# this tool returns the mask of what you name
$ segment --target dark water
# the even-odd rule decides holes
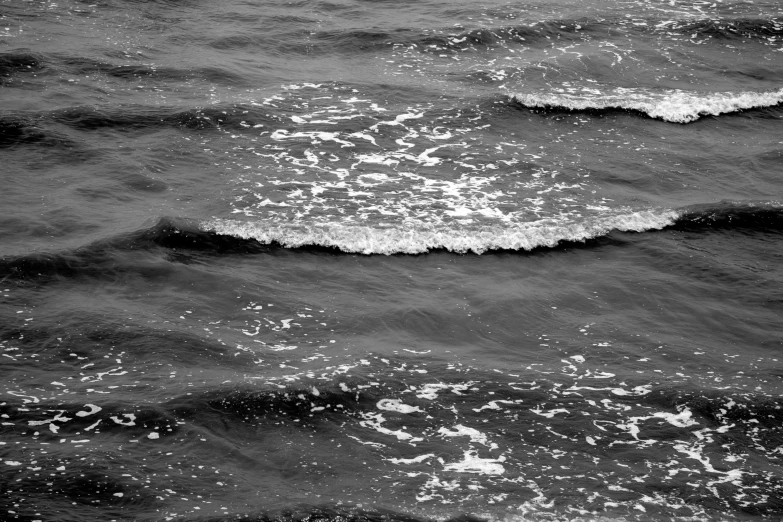
[[[535,3],[402,1],[4,1],[0,2],[0,348],[2,355],[0,395],[0,519],[27,521],[300,521],[747,520],[783,518],[783,125],[783,8],[778,1],[549,1]]]

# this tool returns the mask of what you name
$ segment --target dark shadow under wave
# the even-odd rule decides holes
[[[49,74],[54,73],[62,73],[79,76],[104,75],[109,77],[137,82],[141,78],[152,78],[157,80],[179,82],[202,81],[210,84],[231,85],[240,85],[246,81],[241,75],[220,66],[194,67],[159,66],[141,61],[143,57],[121,57],[124,63],[120,64],[77,56],[72,56],[55,53],[36,53],[23,49],[0,53],[0,79],[20,73],[44,71]]]
[[[179,127],[191,130],[214,128],[244,128],[257,124],[261,121],[268,123],[271,117],[253,107],[233,105],[229,107],[223,106],[215,106],[187,109],[138,106],[97,107],[91,106],[72,107],[51,112],[42,116],[46,119],[80,130],[92,130],[104,128],[124,130],[153,129],[171,127]]]
[[[783,231],[783,208],[779,205],[762,205],[747,203],[730,203],[721,205],[695,205],[687,208],[669,229],[684,231],[713,230],[779,231]]]
[[[56,148],[73,146],[74,142],[56,132],[49,130],[43,128],[33,120],[29,118],[10,116],[0,117],[0,149],[9,148],[20,145],[34,145],[38,146]]]
[[[104,74],[109,77],[135,81],[141,78],[151,78],[164,81],[185,82],[194,80],[223,85],[239,85],[245,82],[243,77],[224,68],[216,66],[208,67],[183,68],[168,66],[158,66],[145,63],[117,64],[80,57],[52,55],[39,58],[39,62],[45,61],[49,67],[78,75]]]
[[[123,133],[151,133],[166,129],[179,129],[185,131],[224,130],[240,130],[272,123],[279,123],[280,118],[254,107],[239,105],[184,108],[130,105],[126,106],[79,106],[44,112],[21,111],[0,116],[0,149],[18,146],[38,146],[66,149],[86,146],[83,137],[69,130],[87,132],[107,130]]]
[[[0,280],[9,278],[18,279],[55,279],[81,276],[88,277],[105,277],[109,275],[134,270],[133,266],[117,263],[115,251],[144,251],[162,248],[169,251],[169,260],[187,262],[176,254],[180,250],[218,255],[238,253],[259,253],[268,251],[269,247],[261,244],[254,240],[246,240],[202,231],[195,220],[163,218],[153,226],[130,233],[103,240],[72,250],[53,253],[36,253],[0,259]]]
[[[199,229],[198,222],[191,220],[168,218],[162,218],[157,224],[151,227],[129,235],[126,239],[122,239],[109,243],[113,246],[130,249],[157,246],[169,249],[178,249],[211,252],[217,254],[258,253],[264,252],[268,249],[256,241],[213,234]]]

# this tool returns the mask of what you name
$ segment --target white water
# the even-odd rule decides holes
[[[744,92],[702,93],[673,90],[658,92],[646,89],[630,89],[618,88],[607,92],[602,92],[592,89],[575,92],[514,94],[513,99],[524,106],[543,108],[561,108],[570,110],[611,109],[622,109],[639,111],[653,118],[674,123],[689,123],[697,120],[704,116],[714,116],[748,109],[769,107],[783,103],[783,88],[777,90],[764,92]]]
[[[459,253],[472,252],[478,254],[491,250],[531,250],[538,247],[552,247],[563,241],[582,241],[604,235],[613,230],[638,232],[659,229],[673,224],[679,213],[672,210],[653,211],[649,210],[591,217],[581,221],[564,221],[549,220],[509,225],[490,225],[474,227],[462,226],[455,223],[450,226],[433,226],[425,225],[376,228],[372,226],[334,223],[322,223],[311,225],[270,221],[245,221],[218,219],[202,222],[199,227],[204,231],[246,239],[254,239],[263,244],[276,243],[289,248],[308,246],[334,247],[344,252],[368,254],[419,254],[435,249],[444,249]]]

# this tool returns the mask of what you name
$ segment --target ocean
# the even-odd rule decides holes
[[[0,0],[0,487],[0,521],[370,522],[682,521],[782,519],[783,508],[783,4],[774,0],[223,0]]]

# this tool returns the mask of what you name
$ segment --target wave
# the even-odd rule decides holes
[[[148,250],[156,248],[163,248],[170,251],[170,261],[188,262],[183,256],[177,255],[180,250],[205,252],[211,254],[254,253],[265,252],[269,248],[254,240],[248,240],[205,232],[199,228],[198,221],[185,219],[165,217],[161,219],[153,226],[129,233],[98,241],[76,249],[52,253],[42,252],[4,258],[0,258],[0,278],[33,279],[86,276],[87,277],[99,277],[134,270],[132,266],[119,263],[113,253],[117,251]]]
[[[111,77],[133,81],[146,77],[167,81],[186,82],[196,80],[225,85],[238,85],[245,82],[243,76],[220,66],[183,68],[150,64],[141,62],[118,65],[114,63],[77,56],[62,55],[57,53],[46,54],[29,52],[25,50],[0,53],[0,77],[7,77],[19,72],[33,72],[45,69],[50,72],[61,72],[77,75],[88,75],[101,74]],[[122,60],[128,62],[127,56],[121,55]]]
[[[644,89],[627,89],[619,88],[607,93],[596,91],[577,93],[524,93],[512,95],[512,100],[521,106],[532,109],[598,112],[617,110],[629,111],[645,115],[652,118],[674,123],[691,123],[705,116],[715,116],[747,110],[773,107],[783,103],[783,88],[771,91],[753,92],[743,92],[699,93],[680,90],[672,90],[657,92]]]
[[[232,104],[190,108],[156,107],[141,105],[77,106],[44,112],[32,111],[22,111],[3,115],[0,119],[0,148],[22,145],[38,145],[58,147],[74,147],[79,142],[63,134],[63,129],[53,130],[58,124],[79,131],[89,131],[101,129],[114,129],[118,131],[152,132],[167,128],[182,129],[191,131],[210,130],[242,130],[255,126],[281,122],[281,118],[262,111],[251,105]]]
[[[170,249],[181,249],[213,252],[219,254],[256,253],[269,250],[256,241],[205,232],[200,226],[200,222],[196,220],[166,217],[159,220],[154,226],[106,242],[106,247],[125,249],[135,249],[155,246]]]
[[[287,224],[214,219],[201,223],[202,230],[220,235],[226,235],[246,240],[254,240],[262,244],[276,244],[289,249],[314,246],[331,248],[348,253],[375,254],[420,254],[435,250],[481,254],[488,251],[530,251],[541,248],[552,248],[564,243],[579,243],[606,236],[612,232],[641,232],[671,228],[679,230],[709,229],[726,229],[783,230],[783,206],[776,202],[724,202],[716,205],[698,205],[676,210],[648,210],[597,217],[580,222],[534,222],[515,225],[489,225],[481,227],[432,226],[387,227],[383,228],[361,225],[334,224],[324,225]]]
[[[612,230],[641,232],[646,230],[662,228],[673,223],[676,213],[669,211],[657,212],[643,211],[616,216],[599,218],[583,222],[563,223],[529,223],[512,226],[506,225],[493,225],[478,227],[430,226],[385,227],[381,228],[366,225],[330,224],[305,225],[297,224],[256,222],[216,219],[204,222],[201,226],[203,230],[244,239],[253,239],[263,244],[275,244],[288,248],[316,246],[332,248],[347,253],[376,254],[419,254],[434,250],[445,250],[457,253],[471,252],[479,254],[492,250],[532,250],[542,247],[555,247],[561,242],[580,242],[608,234]]]
[[[554,222],[544,221],[513,225],[460,226],[456,225],[379,227],[345,224],[305,224],[217,219],[203,220],[165,217],[150,227],[96,242],[77,249],[55,253],[37,253],[0,259],[0,278],[29,279],[72,277],[104,277],[108,274],[135,270],[133,266],[118,263],[113,252],[164,249],[171,262],[188,263],[193,255],[268,254],[273,248],[308,249],[327,249],[348,254],[422,254],[434,251],[481,254],[492,251],[530,251],[605,239],[613,232],[645,232],[666,229],[681,231],[749,230],[760,232],[783,232],[783,202],[735,202],[727,201],[716,204],[695,205],[679,209],[644,210],[597,217],[580,222]]]

